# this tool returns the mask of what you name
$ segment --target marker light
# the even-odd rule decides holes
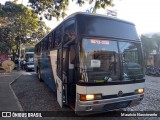
[[[97,100],[102,98],[102,95],[100,94],[91,95],[91,94],[88,95],[80,94],[80,100],[82,101],[86,101]]]
[[[144,92],[144,88],[139,89],[135,90],[135,93],[138,94],[143,94]]]

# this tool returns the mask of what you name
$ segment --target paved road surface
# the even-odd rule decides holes
[[[22,106],[25,111],[71,111],[71,109],[67,107],[66,107],[62,109],[59,106],[56,100],[55,94],[49,89],[45,83],[41,82],[39,82],[35,73],[36,72],[25,72],[25,74],[23,75],[11,85],[20,102]],[[141,104],[135,107],[123,109],[125,111],[160,111],[160,77],[154,77],[146,76],[146,83],[145,96]],[[45,118],[41,118],[42,120],[60,120],[75,120],[73,119],[80,120],[85,120],[83,119],[92,120],[105,120],[103,119],[113,120],[155,120],[159,119],[160,120],[160,118],[152,117],[128,117],[114,118],[102,117],[105,113],[101,114],[96,115],[99,117],[93,117],[91,116],[86,118],[82,117],[78,117],[74,118],[73,117],[69,117]],[[33,120],[36,118],[30,118],[29,119]],[[37,120],[41,119],[39,118],[37,119]]]

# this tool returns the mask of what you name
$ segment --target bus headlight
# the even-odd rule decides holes
[[[80,94],[80,100],[83,101],[87,101],[98,100],[102,98],[102,95],[100,94],[87,94],[89,95]]]
[[[137,94],[143,94],[144,92],[144,88],[139,88],[141,89],[136,89],[135,92]]]

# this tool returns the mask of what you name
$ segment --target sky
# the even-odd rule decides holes
[[[110,8],[108,9],[113,9],[117,11],[117,18],[118,18],[132,22],[136,25],[137,30],[139,34],[150,33],[156,32],[160,32],[160,10],[159,6],[160,4],[160,0],[113,0],[115,4],[114,8]],[[74,3],[71,3],[67,13],[69,15],[72,13],[79,11],[83,11],[84,12],[88,9],[89,9],[94,5],[89,5],[87,4],[82,7],[80,7]],[[55,27],[63,20],[57,21],[55,18],[54,20],[49,22],[45,20],[46,24],[53,29]],[[101,14],[105,14],[108,12],[105,10],[98,10],[98,13]],[[27,0],[19,0],[20,2],[24,1],[23,2],[25,5],[27,2]],[[0,3],[4,4],[6,0],[0,0]]]

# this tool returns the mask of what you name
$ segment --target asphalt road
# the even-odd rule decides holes
[[[52,91],[44,82],[39,82],[35,73],[36,72],[25,72],[23,75],[12,84],[12,87],[20,102],[25,112],[26,111],[71,111],[71,109],[67,107],[65,107],[61,109],[58,103],[57,102],[55,94]],[[123,109],[123,111],[160,111],[160,77],[154,77],[146,76],[146,81],[145,86],[146,84],[145,92],[145,96],[143,100],[140,105],[130,108]],[[159,119],[160,120],[160,118],[154,117],[116,117],[112,118],[106,117],[100,117],[106,114],[104,113],[100,114],[97,114],[96,117],[88,116],[90,117],[59,117],[41,118],[37,118],[37,120],[41,119],[48,120],[75,120],[73,119],[80,120],[85,120],[83,119],[92,120],[104,120],[104,118],[110,120],[155,120]],[[27,118],[30,120],[35,120],[35,118]]]

